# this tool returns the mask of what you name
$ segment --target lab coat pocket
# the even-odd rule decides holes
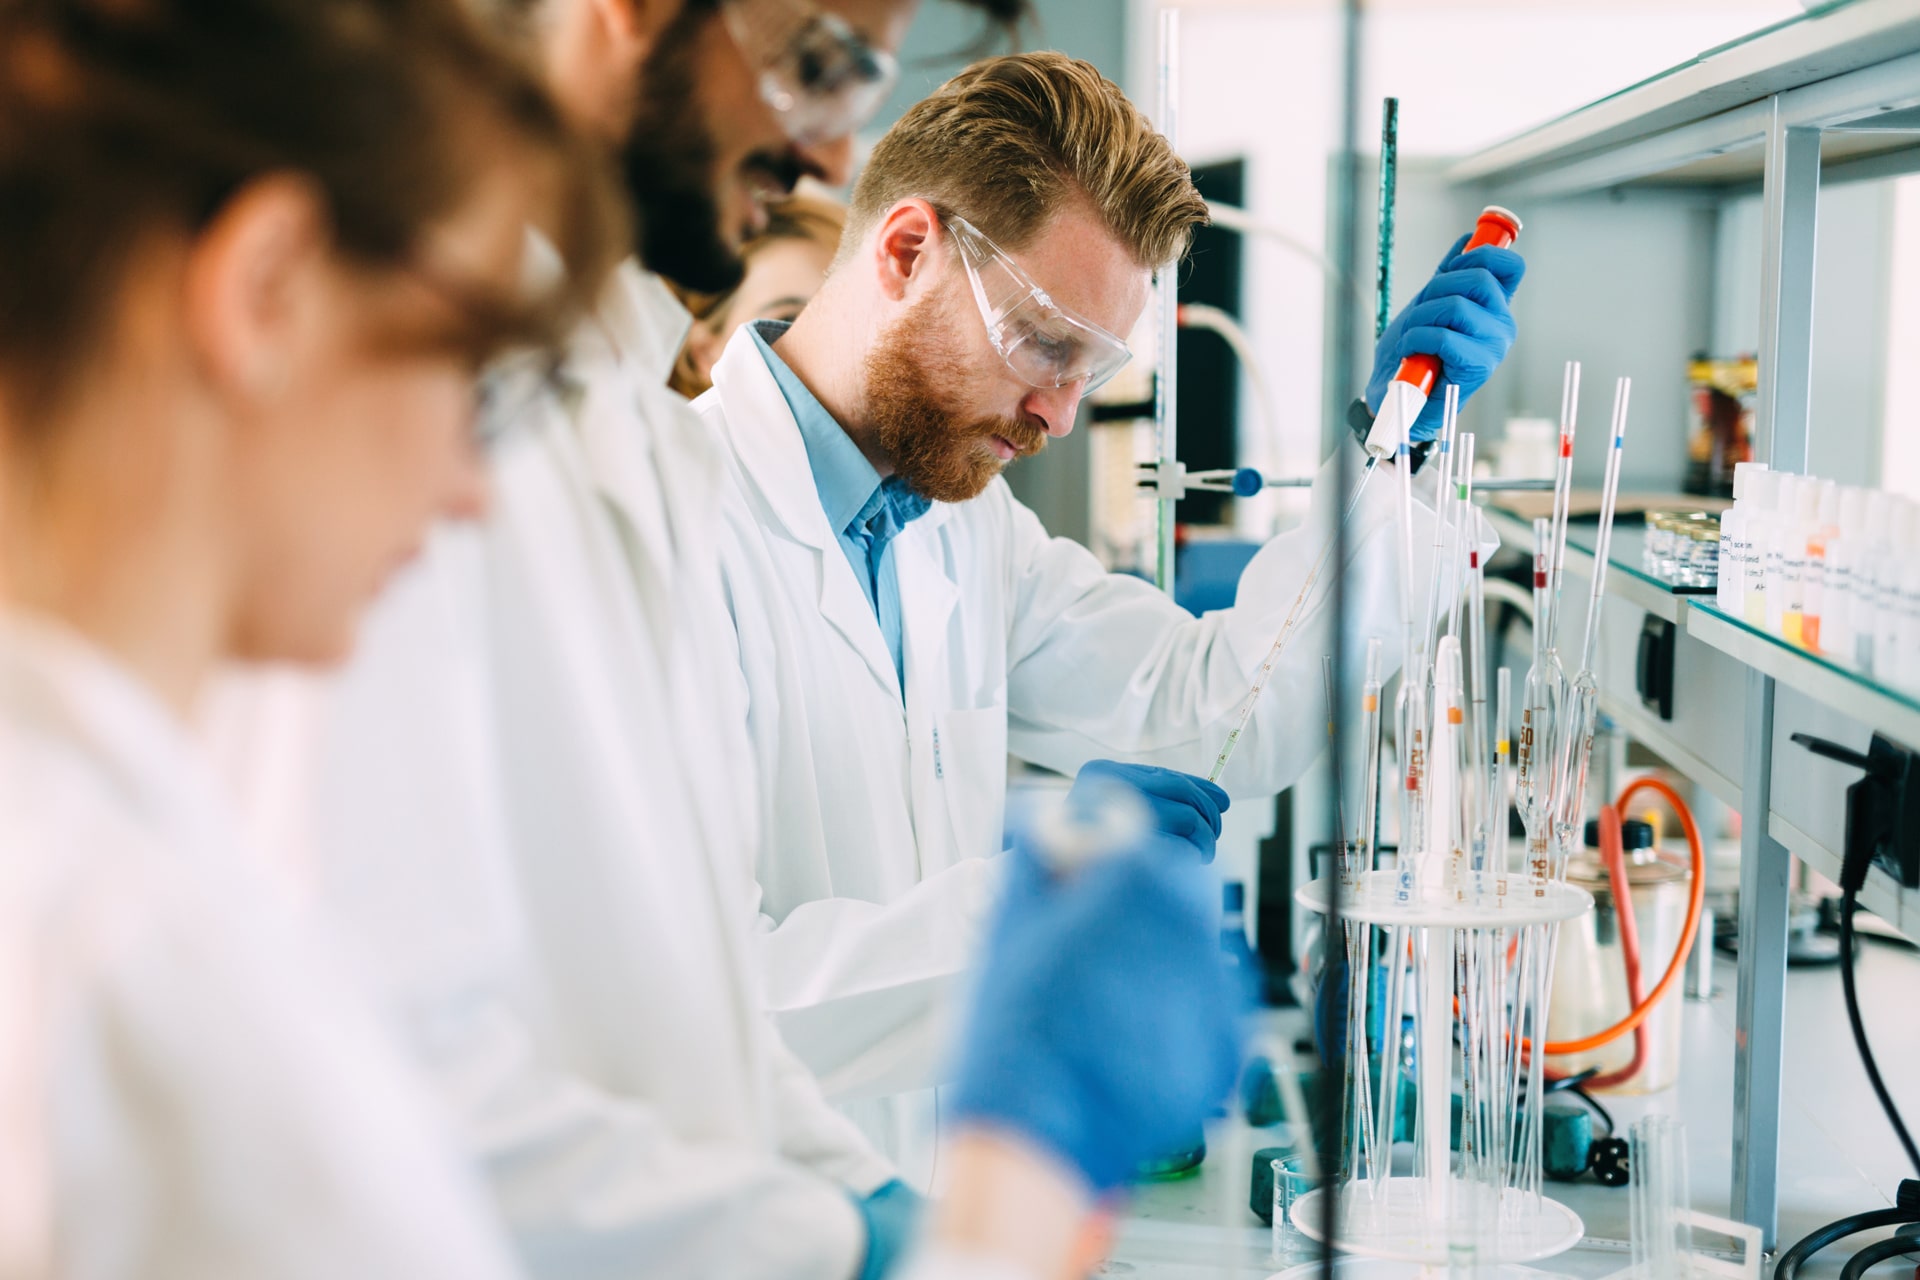
[[[1007,709],[1003,704],[985,708],[947,711],[936,715],[933,733],[935,788],[944,800],[953,837],[953,861],[967,857],[986,857],[1001,850],[1007,772]]]

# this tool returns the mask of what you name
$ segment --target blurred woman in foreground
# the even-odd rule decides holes
[[[14,0],[0,7],[0,1189],[0,1276],[494,1277],[512,1269],[406,1069],[316,933],[239,844],[185,723],[210,669],[225,659],[335,663],[349,651],[358,615],[439,516],[473,516],[485,503],[474,430],[476,373],[498,350],[554,335],[625,239],[599,166],[564,129],[532,77],[475,32],[453,0]],[[522,273],[527,224],[544,227],[566,263],[564,292],[530,297]]]

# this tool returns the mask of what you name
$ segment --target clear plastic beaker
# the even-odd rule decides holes
[[[1307,1174],[1305,1157],[1297,1156],[1274,1158],[1271,1162],[1273,1181],[1272,1229],[1272,1260],[1277,1264],[1295,1264],[1319,1258],[1320,1245],[1295,1225],[1292,1215],[1293,1204],[1319,1184]]]

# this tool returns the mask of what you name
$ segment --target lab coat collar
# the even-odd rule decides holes
[[[823,550],[836,546],[837,534],[823,509],[799,427],[774,376],[762,358],[748,326],[743,326],[730,341],[712,372],[714,389],[707,394],[717,396],[742,467],[790,537]],[[895,544],[919,531],[930,531],[945,523],[954,513],[955,505],[933,501],[924,515],[912,520]]]
[[[712,372],[714,387],[708,394],[718,398],[726,431],[748,482],[784,536],[814,550],[819,578],[818,606],[823,616],[861,657],[880,684],[900,699],[901,679],[873,609],[840,546],[823,507],[797,421],[770,368],[761,355],[752,333],[744,328],[731,339]],[[914,625],[907,615],[905,536],[894,541],[902,583],[903,628]]]
[[[232,837],[220,791],[189,726],[136,677],[83,636],[53,619],[0,609],[0,714],[19,717],[82,743],[138,813],[183,836],[189,847],[226,846]]]

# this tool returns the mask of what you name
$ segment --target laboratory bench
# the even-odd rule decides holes
[[[1789,1245],[1823,1224],[1854,1213],[1891,1206],[1901,1176],[1912,1176],[1866,1082],[1845,1021],[1837,966],[1791,970],[1786,981],[1787,1016],[1795,1032],[1786,1045],[1780,1139],[1785,1153],[1779,1180],[1780,1244]],[[1263,1280],[1280,1269],[1270,1261],[1271,1232],[1247,1208],[1252,1151],[1287,1144],[1287,1125],[1258,1129],[1224,1120],[1209,1135],[1209,1158],[1192,1176],[1146,1186],[1133,1197],[1110,1260],[1098,1274],[1150,1280]],[[1728,1217],[1732,1192],[1728,1155],[1733,1139],[1735,964],[1724,957],[1716,962],[1713,998],[1684,1000],[1682,1072],[1677,1086],[1651,1095],[1600,1094],[1621,1132],[1638,1116],[1663,1112],[1685,1121],[1693,1209]],[[1891,1089],[1909,1117],[1920,1116],[1920,1019],[1911,1012],[1920,984],[1920,953],[1885,943],[1864,942],[1858,970],[1872,1041]],[[1601,1185],[1589,1176],[1573,1183],[1547,1182],[1547,1193],[1581,1215],[1589,1240],[1568,1253],[1533,1265],[1540,1271],[1596,1280],[1626,1267],[1630,1191]],[[1801,1272],[1809,1280],[1831,1280],[1854,1249],[1888,1233],[1876,1231],[1832,1247]],[[1297,1009],[1267,1011],[1262,1015],[1285,1044],[1306,1031],[1305,1015]],[[1902,1275],[1895,1264],[1872,1272],[1876,1280]]]

